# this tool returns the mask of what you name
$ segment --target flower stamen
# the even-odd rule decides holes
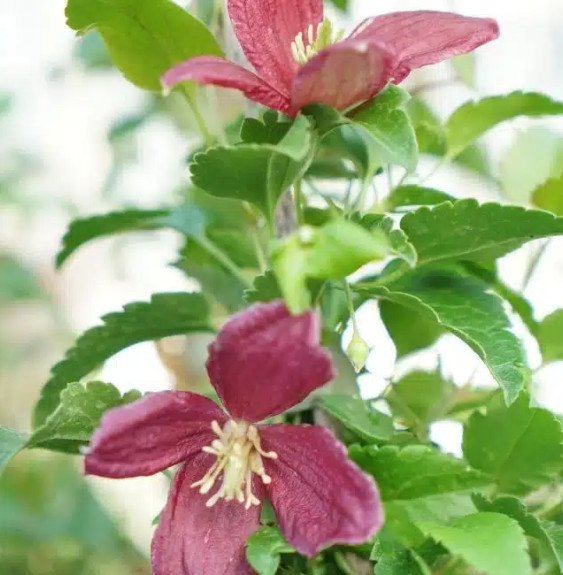
[[[299,33],[291,45],[291,50],[293,58],[298,65],[302,66],[321,51],[329,46],[338,42],[343,38],[344,31],[334,29],[332,22],[327,18],[317,26],[316,31],[312,24],[309,25],[306,32],[306,37],[307,45],[304,41],[304,36],[302,32]]]
[[[206,507],[212,507],[221,499],[228,501],[235,500],[244,505],[246,509],[250,509],[253,505],[260,505],[260,501],[252,492],[253,475],[257,475],[265,486],[272,482],[271,477],[266,473],[262,458],[277,459],[278,455],[272,451],[267,452],[262,449],[260,437],[256,426],[245,423],[229,420],[222,429],[216,421],[211,422],[211,429],[218,438],[213,440],[211,444],[203,447],[202,451],[217,458],[206,474],[199,480],[193,483],[190,487],[197,488],[202,495],[208,494],[218,480],[222,482],[217,492],[206,501]]]

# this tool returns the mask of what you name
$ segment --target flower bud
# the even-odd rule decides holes
[[[353,336],[349,344],[346,349],[346,354],[350,360],[357,374],[362,370],[366,363],[369,355],[370,350],[367,344],[355,330],[354,331]]]

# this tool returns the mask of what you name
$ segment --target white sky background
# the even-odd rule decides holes
[[[83,72],[71,57],[75,39],[64,23],[64,0],[0,0],[0,93],[12,93],[15,98],[13,113],[0,125],[0,152],[13,147],[40,157],[40,166],[24,186],[27,193],[44,206],[31,217],[10,209],[0,212],[0,249],[9,249],[44,277],[66,323],[77,333],[96,323],[101,315],[131,301],[148,298],[152,293],[190,288],[181,273],[165,265],[173,260],[178,241],[173,234],[159,233],[91,244],[76,255],[60,273],[55,274],[52,263],[67,222],[72,215],[100,213],[122,205],[153,206],[166,203],[185,174],[184,160],[187,148],[185,137],[167,122],[151,121],[140,134],[136,159],[119,179],[115,197],[103,197],[102,190],[113,160],[106,133],[117,119],[141,110],[146,96],[116,74]],[[478,94],[496,94],[518,89],[542,91],[563,100],[563,1],[555,0],[357,0],[353,3],[355,23],[367,16],[399,9],[449,9],[468,15],[496,17],[501,27],[501,39],[478,50]],[[134,387],[144,391],[163,389],[170,384],[151,344],[133,347],[110,362],[103,376],[123,389]],[[526,293],[540,318],[563,305],[563,240],[553,241]],[[373,394],[393,372],[393,348],[378,322],[377,315],[370,306],[360,316],[362,334],[374,348],[368,365],[373,374],[362,379],[367,393]],[[445,371],[460,383],[468,379],[480,362],[454,337],[445,337],[438,347]],[[552,409],[563,412],[563,365],[554,365],[540,373],[537,399]],[[494,198],[494,191],[471,178],[446,170],[429,183],[458,194]],[[486,141],[495,160],[501,159],[515,133],[531,123],[520,120],[497,130]],[[443,116],[474,94],[460,87],[437,92],[432,101]],[[502,262],[502,272],[513,287],[519,287],[530,251],[529,247]],[[436,425],[435,438],[456,453],[459,449],[459,428],[445,424]],[[547,126],[563,135],[563,123],[545,119],[532,124]],[[434,367],[436,352],[417,357],[414,361]],[[448,74],[442,65],[425,70],[426,77]],[[487,385],[490,376],[480,367],[474,380]],[[530,362],[536,366],[539,354],[530,346]],[[147,536],[147,531],[137,534],[140,542]]]

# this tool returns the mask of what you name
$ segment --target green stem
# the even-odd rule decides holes
[[[352,293],[348,283],[345,279],[343,282],[346,299],[347,305],[349,310],[350,316],[355,333],[359,333],[356,316],[354,307],[353,302]]]
[[[204,236],[193,238],[197,243],[236,277],[240,280],[242,284],[250,288],[252,287],[252,282],[247,278],[239,267],[219,248],[210,240]]]
[[[207,146],[213,145],[215,139],[207,128],[205,120],[199,108],[196,98],[191,94],[186,86],[182,85],[181,88],[181,92],[186,99],[191,110],[197,126]]]
[[[303,226],[304,222],[304,215],[303,206],[304,198],[302,188],[302,180],[298,179],[293,185],[294,193],[294,200],[297,218],[298,224]]]
[[[252,226],[252,237],[255,248],[256,255],[260,270],[263,274],[267,270],[268,266],[267,258],[262,244],[257,226]]]
[[[523,282],[522,288],[522,292],[526,291],[548,247],[550,243],[550,240],[547,240],[536,252],[529,261],[528,265]]]

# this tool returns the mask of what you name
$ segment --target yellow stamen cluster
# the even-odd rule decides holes
[[[277,459],[277,454],[273,452],[265,452],[262,448],[257,428],[251,424],[229,420],[222,429],[216,420],[212,422],[211,427],[217,438],[209,445],[201,450],[218,458],[203,478],[191,485],[192,488],[199,487],[199,493],[204,495],[210,492],[217,480],[221,480],[221,485],[215,494],[210,497],[206,503],[207,507],[212,507],[221,499],[228,501],[236,500],[248,509],[253,505],[259,505],[260,501],[252,492],[252,484],[253,474],[258,475],[264,484],[270,484],[271,478],[265,471],[262,458]]]
[[[313,24],[309,25],[305,39],[303,33],[299,33],[291,45],[291,49],[294,60],[301,66],[307,63],[312,57],[316,55],[325,48],[341,40],[343,35],[343,31],[335,30],[330,20],[326,19],[318,25],[315,32]]]

